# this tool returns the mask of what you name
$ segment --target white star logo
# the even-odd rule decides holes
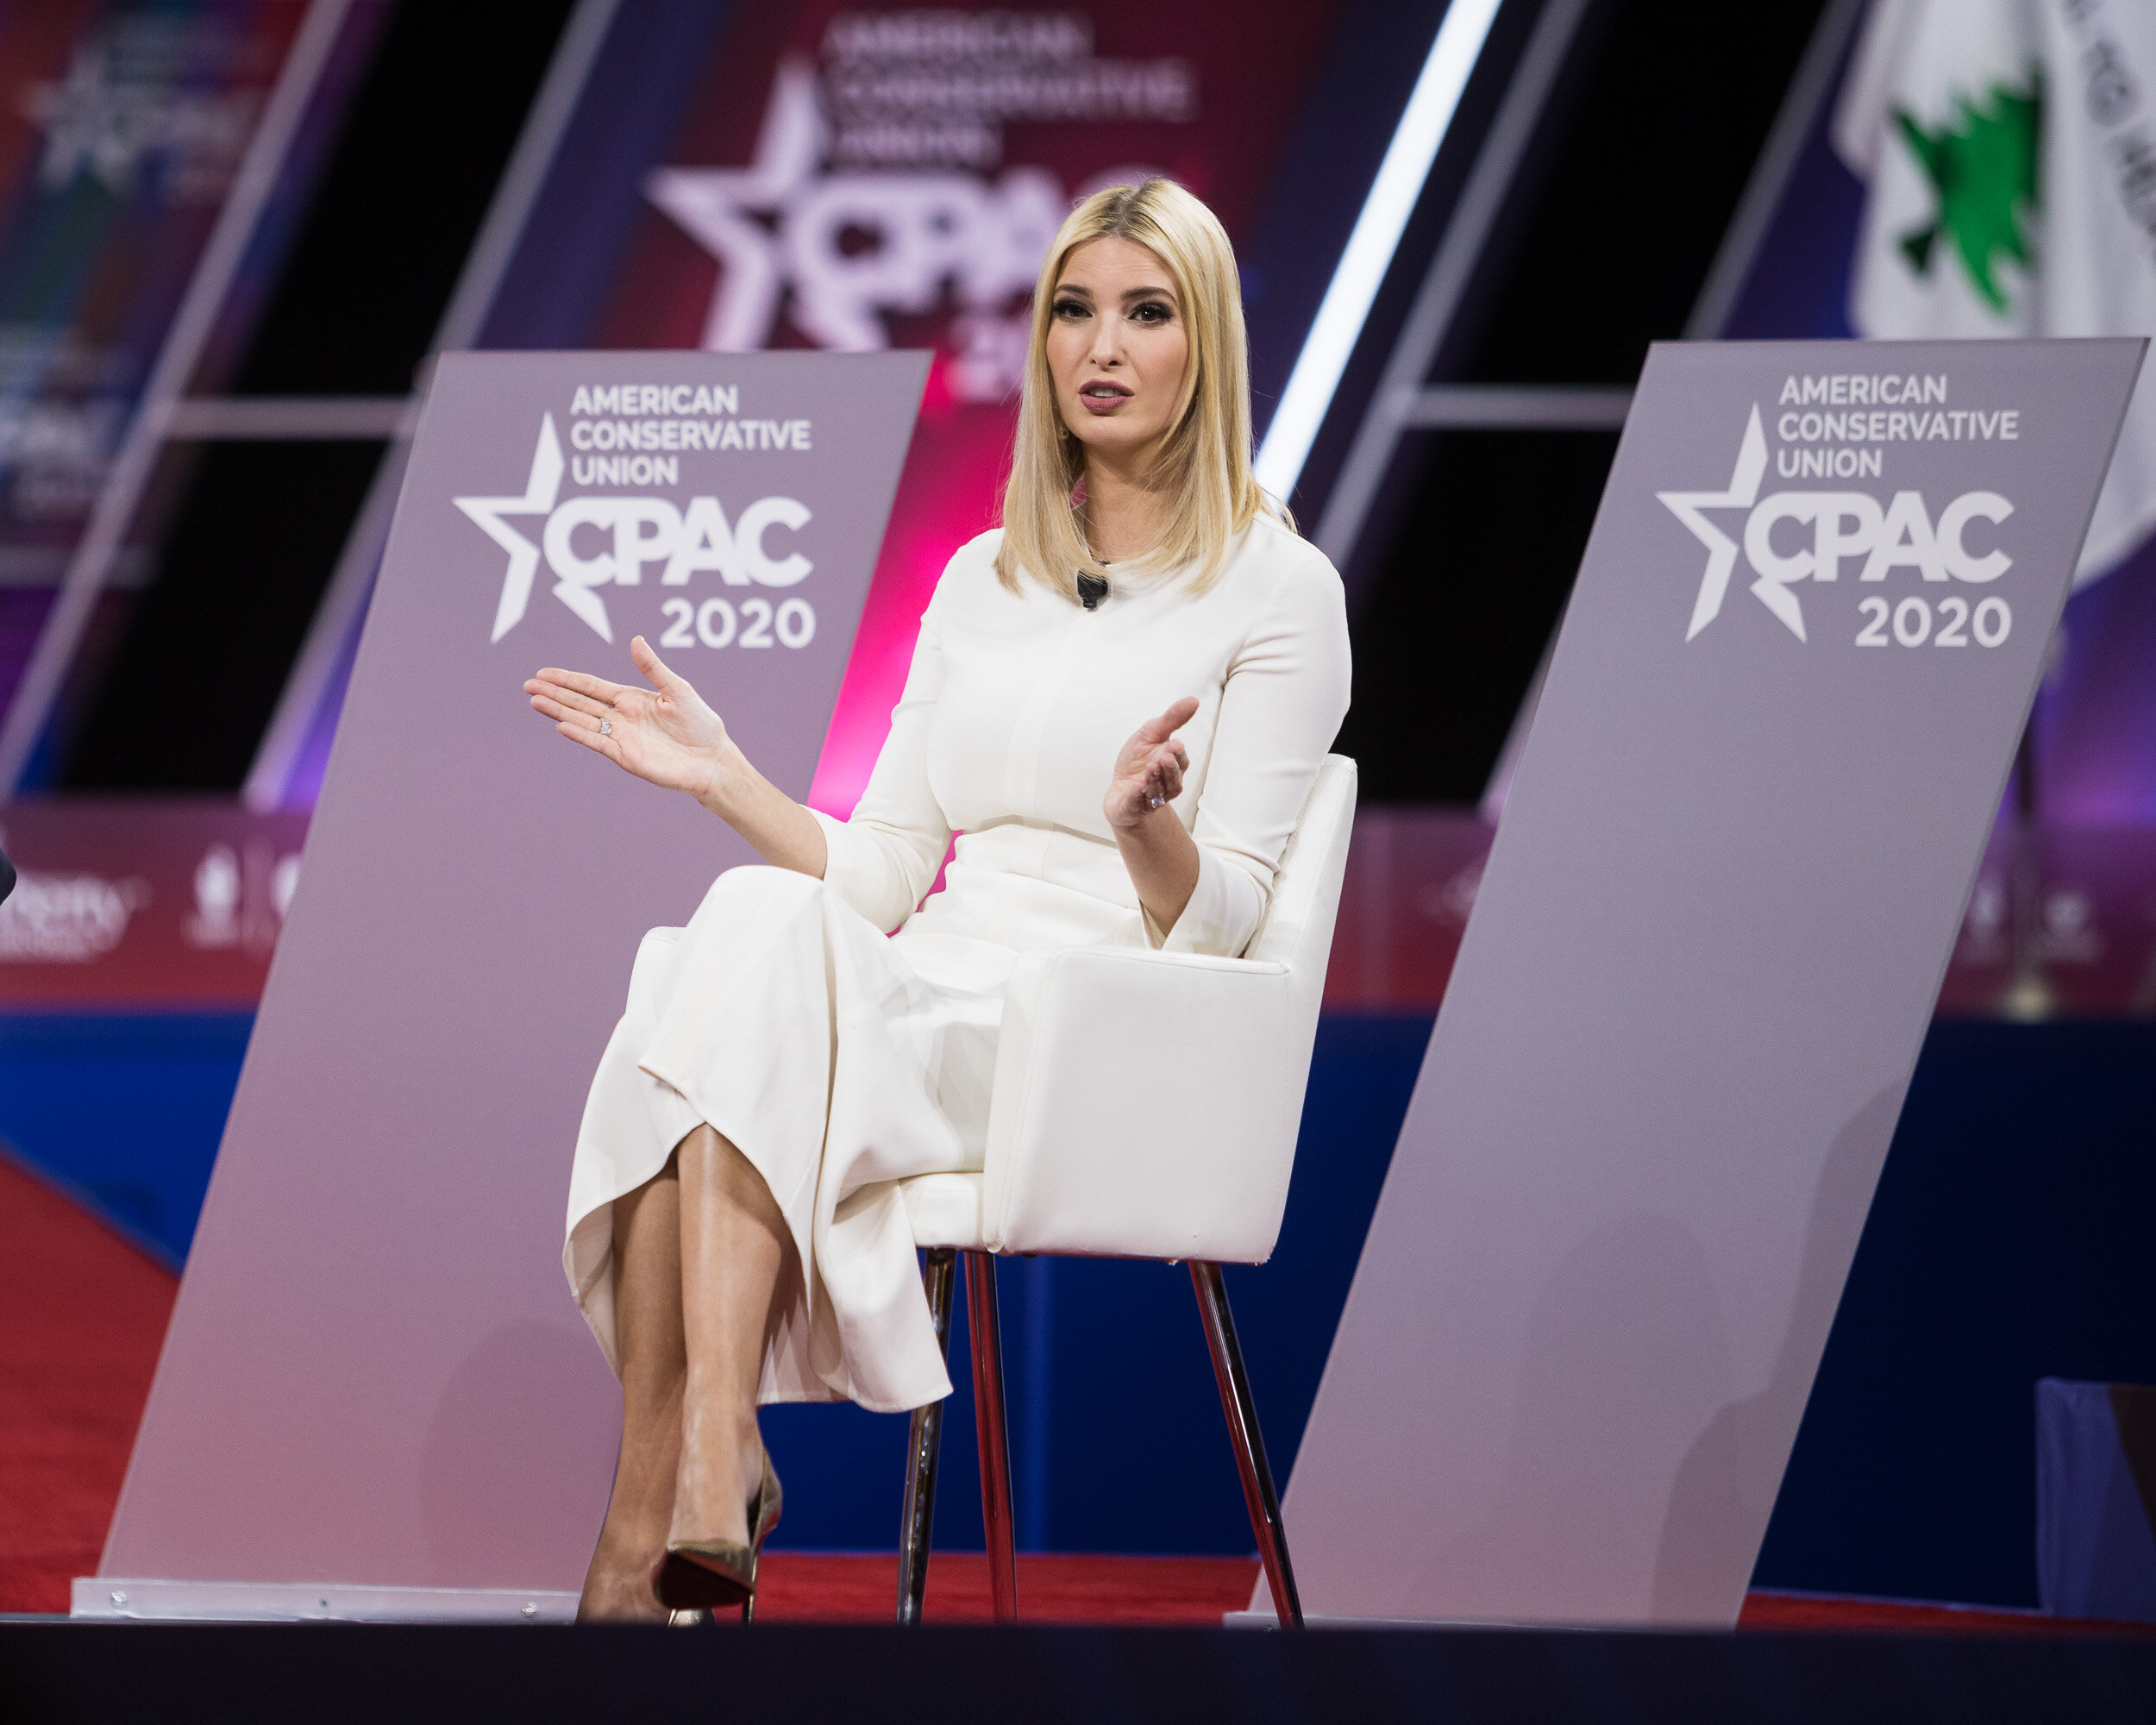
[[[1759,410],[1754,404],[1727,491],[1720,492],[1659,492],[1657,497],[1710,552],[1685,639],[1690,642],[1720,613],[1739,546],[1707,518],[1703,510],[1750,508],[1756,503],[1767,459]],[[1787,586],[1763,577],[1750,589],[1802,641],[1806,639],[1801,607]]]
[[[761,128],[754,161],[745,168],[718,169],[657,168],[646,176],[645,194],[722,265],[701,340],[704,349],[724,352],[756,351],[767,346],[777,313],[782,288],[779,244],[752,215],[777,215],[812,178],[823,154],[826,134],[812,69],[805,60],[791,58],[782,64]]]
[[[106,80],[103,52],[95,47],[80,50],[73,59],[64,83],[30,84],[18,98],[18,110],[45,134],[46,145],[38,178],[47,191],[66,188],[80,171],[88,170],[116,195],[125,196],[131,187],[137,165],[148,145],[129,134],[127,96],[141,97],[142,91],[124,92]]]
[[[16,110],[45,135],[38,181],[47,193],[64,190],[80,172],[91,175],[116,197],[130,196],[146,161],[160,157],[165,164],[163,201],[192,203],[223,188],[254,123],[257,96],[244,89],[214,97],[178,87],[160,75],[124,77],[110,69],[108,47],[101,43],[78,50],[62,82],[28,84],[17,97]],[[141,32],[115,25],[112,37],[124,45]]]
[[[498,643],[525,614],[540,555],[540,548],[503,522],[503,516],[549,515],[555,505],[565,464],[550,412],[543,417],[524,493],[517,497],[455,497],[454,504],[510,555],[490,642]],[[564,581],[557,584],[554,593],[610,642],[612,638],[602,602],[592,590]]]

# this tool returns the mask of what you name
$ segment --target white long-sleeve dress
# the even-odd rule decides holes
[[[749,867],[721,875],[685,929],[654,929],[638,950],[626,1007],[595,1074],[574,1156],[563,1260],[572,1290],[616,1370],[611,1206],[661,1171],[683,1135],[708,1121],[763,1174],[790,1230],[800,1267],[764,1364],[760,1401],[851,1399],[875,1410],[904,1410],[950,1393],[896,1182],[924,1173],[981,1168],[1003,992],[1017,955],[1074,945],[1122,943],[1232,957],[1257,930],[1282,850],[1348,705],[1350,664],[1342,583],[1322,553],[1263,515],[1234,541],[1218,580],[1200,594],[1177,573],[1122,580],[1092,612],[1037,581],[1006,590],[993,568],[1000,533],[983,534],[954,555],[926,608],[906,687],[868,785],[849,821],[818,815],[829,845],[824,878]],[[1165,936],[1143,911],[1101,809],[1114,760],[1135,729],[1187,694],[1200,706],[1179,732],[1190,760],[1176,811],[1197,842],[1200,874],[1189,903]],[[956,834],[943,888],[921,903]]]

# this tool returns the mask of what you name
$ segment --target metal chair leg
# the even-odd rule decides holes
[[[1301,1629],[1303,1619],[1284,1535],[1279,1501],[1269,1466],[1241,1351],[1236,1335],[1219,1264],[1192,1261],[1189,1267],[1250,1519],[1281,1627]]]
[[[994,1260],[989,1251],[968,1251],[964,1252],[984,1521],[994,1618],[999,1622],[1014,1622],[1017,1616],[1014,1546]]]
[[[900,1538],[897,1621],[901,1625],[918,1624],[921,1617],[931,1547],[937,1465],[944,1403],[939,1400],[912,1410]],[[948,1247],[929,1250],[923,1277],[939,1346],[947,1358],[956,1254]]]

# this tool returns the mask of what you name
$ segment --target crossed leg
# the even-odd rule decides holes
[[[624,1396],[624,1433],[611,1496],[580,1602],[579,1620],[663,1621],[667,1614],[650,1591],[650,1570],[670,1539],[747,1540],[747,1505],[760,1479],[762,1455],[755,1401],[762,1362],[793,1245],[782,1216],[761,1176],[732,1144],[706,1124],[686,1136],[659,1175],[614,1203],[615,1315]]]

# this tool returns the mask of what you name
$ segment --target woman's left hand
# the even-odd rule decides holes
[[[1180,795],[1189,761],[1182,743],[1174,740],[1174,733],[1193,718],[1200,705],[1195,698],[1186,697],[1177,701],[1158,717],[1141,725],[1118,755],[1103,810],[1112,829],[1132,831]]]

